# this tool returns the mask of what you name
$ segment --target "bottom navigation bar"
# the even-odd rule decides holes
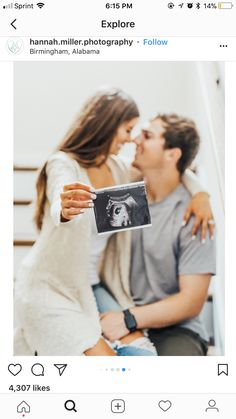
[[[235,417],[236,411],[236,394],[49,394],[45,395],[25,394],[19,394],[15,395],[0,395],[1,411],[1,417],[22,418],[20,417],[38,419],[44,417],[51,417],[52,415],[58,419],[77,416],[85,419],[89,419],[94,415],[99,418],[111,418],[117,414],[123,415],[123,417],[135,419],[167,417],[171,418],[196,419],[214,417],[228,419]]]

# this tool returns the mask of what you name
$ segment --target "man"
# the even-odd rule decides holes
[[[199,145],[199,136],[194,123],[190,120],[173,115],[158,115],[150,124],[149,128],[143,130],[140,138],[136,140],[137,148],[134,165],[142,171],[146,183],[152,221],[152,228],[136,230],[132,233],[132,259],[130,277],[130,287],[135,306],[129,310],[118,313],[110,312],[102,315],[101,322],[104,336],[112,341],[120,339],[136,329],[148,329],[149,337],[154,344],[159,355],[206,355],[208,347],[208,337],[199,315],[207,297],[211,276],[215,274],[215,242],[209,238],[200,241],[200,232],[197,236],[192,236],[193,218],[184,229],[182,221],[186,206],[190,198],[190,194],[181,182],[181,177],[185,169],[190,166],[198,151]]]

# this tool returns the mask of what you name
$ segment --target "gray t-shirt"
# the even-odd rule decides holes
[[[180,275],[203,274],[215,274],[215,241],[207,237],[205,244],[201,244],[200,232],[198,232],[196,239],[192,241],[192,236],[191,232],[194,221],[194,217],[191,218],[187,226],[182,227],[183,216],[188,203],[191,197],[186,188],[181,184],[169,196],[159,203],[150,204],[150,211],[152,222],[152,227],[143,229],[136,230],[132,232],[132,253],[131,274],[130,278],[131,284],[131,292],[136,305],[141,305],[150,304],[164,299],[179,292],[179,284],[178,279]],[[208,336],[200,317],[198,316],[178,325],[192,330],[200,335],[203,339],[208,340]]]

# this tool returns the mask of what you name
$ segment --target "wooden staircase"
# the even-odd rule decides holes
[[[16,273],[19,267],[20,263],[36,240],[37,233],[32,220],[33,216],[33,207],[32,203],[34,199],[35,184],[38,168],[33,166],[31,167],[15,166],[14,169],[14,242],[13,240],[14,248],[14,273]]]

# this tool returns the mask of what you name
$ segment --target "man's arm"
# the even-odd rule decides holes
[[[138,329],[148,328],[161,328],[173,325],[196,316],[200,313],[206,299],[210,282],[211,276],[210,274],[201,274],[199,275],[183,275],[179,277],[180,291],[176,294],[158,302],[143,306],[130,308],[130,310],[136,318]],[[120,339],[129,333],[125,326],[123,313],[108,312],[110,313],[103,314],[101,321],[102,330],[105,337],[112,341]]]
[[[202,309],[207,296],[211,275],[209,274],[200,275],[183,275],[179,277],[180,290],[178,293],[158,302],[140,307],[135,307],[130,310],[134,315],[137,322],[138,328],[161,328],[173,325],[194,317],[198,315]]]

